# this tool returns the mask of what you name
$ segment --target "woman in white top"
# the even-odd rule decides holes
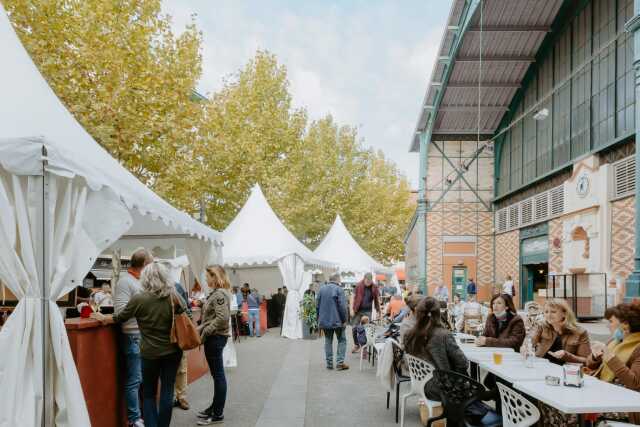
[[[514,296],[514,284],[511,276],[507,274],[505,281],[502,286],[502,293],[509,295],[512,297]]]

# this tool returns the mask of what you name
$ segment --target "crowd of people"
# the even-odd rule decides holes
[[[128,425],[136,427],[170,426],[174,406],[190,409],[186,400],[187,364],[185,354],[176,341],[174,331],[174,318],[184,313],[191,317],[190,301],[184,288],[171,280],[168,268],[161,262],[155,262],[150,252],[144,249],[139,249],[133,253],[129,270],[120,276],[113,298],[115,312],[112,316],[94,312],[94,317],[103,322],[115,322],[121,326],[121,348],[125,362],[125,374],[124,389]],[[197,290],[191,295],[199,301],[202,309],[197,330],[213,380],[214,388],[210,405],[198,413],[197,425],[209,425],[223,422],[227,387],[223,359],[223,351],[230,335],[232,299],[231,286],[224,268],[220,266],[208,266],[206,270],[207,290]],[[142,390],[142,403],[139,399]]]
[[[430,298],[418,292],[405,292],[403,296],[392,296],[386,307],[381,307],[378,287],[373,285],[371,275],[367,275],[355,288],[351,305],[340,285],[340,275],[335,275],[318,290],[317,305],[319,325],[325,336],[325,357],[327,369],[345,370],[349,366],[345,363],[346,339],[346,327],[351,317],[354,352],[358,352],[361,346],[366,344],[365,330],[374,314],[385,315],[388,323],[399,325],[399,342],[407,353],[431,363],[436,369],[456,372],[468,376],[469,362],[454,338],[454,332],[463,330],[465,313],[479,314],[483,320],[474,344],[478,346],[508,348],[524,353],[530,351],[554,364],[581,363],[587,373],[598,378],[640,392],[640,302],[622,303],[606,310],[605,317],[608,321],[611,336],[607,343],[592,342],[587,331],[578,325],[575,313],[564,299],[549,299],[544,303],[542,319],[529,324],[516,310],[513,298],[515,294],[513,283],[508,277],[500,292],[494,292],[487,309],[476,301],[477,288],[472,279],[467,287],[467,301],[463,302],[457,293],[449,302],[447,289],[444,285],[437,286]],[[501,380],[490,374],[483,379],[487,390],[473,407],[474,416],[481,425],[499,425],[501,408],[497,384]],[[540,403],[541,425],[577,426],[577,418]],[[434,376],[425,386],[425,395],[430,400],[441,401],[443,392]],[[599,414],[601,418],[640,422],[640,413]],[[480,400],[495,400],[494,408],[483,404]],[[337,354],[334,361],[333,336],[337,337]]]

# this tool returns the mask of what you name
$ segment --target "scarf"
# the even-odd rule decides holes
[[[622,361],[622,363],[626,365],[631,355],[638,345],[640,345],[640,332],[629,334],[621,343],[614,340],[608,343],[607,347],[614,353],[616,357]],[[604,361],[594,373],[593,376],[607,382],[613,382],[616,377],[615,373],[609,368]]]
[[[126,271],[135,278],[139,280],[140,278],[140,272],[136,270],[130,268]]]

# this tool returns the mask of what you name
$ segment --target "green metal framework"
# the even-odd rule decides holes
[[[427,158],[428,148],[435,123],[438,108],[442,101],[444,94],[444,88],[448,82],[453,68],[453,59],[461,46],[462,36],[469,26],[476,9],[480,3],[480,0],[466,0],[460,19],[460,23],[457,27],[447,29],[454,32],[454,41],[447,56],[437,59],[445,64],[444,76],[436,94],[432,110],[431,110],[424,130],[420,134],[420,168],[418,202],[416,217],[416,224],[418,228],[419,242],[418,256],[419,276],[418,284],[423,293],[427,295],[427,289],[426,285],[427,279],[427,250],[426,246],[427,234],[427,227],[426,220],[427,210],[426,187],[427,165]]]
[[[624,32],[624,25],[633,15],[633,0],[584,0],[578,3],[566,2],[537,55],[499,128],[506,129],[496,140],[494,193],[497,199],[501,199],[561,170],[571,165],[574,160],[586,154],[596,152],[628,139],[635,134],[635,105],[632,36]],[[550,113],[546,119],[537,121],[533,117],[536,112],[546,108]]]

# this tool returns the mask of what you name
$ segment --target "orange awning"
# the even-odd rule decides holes
[[[405,270],[403,269],[397,269],[396,271],[396,275],[399,281],[400,280],[406,280]]]

